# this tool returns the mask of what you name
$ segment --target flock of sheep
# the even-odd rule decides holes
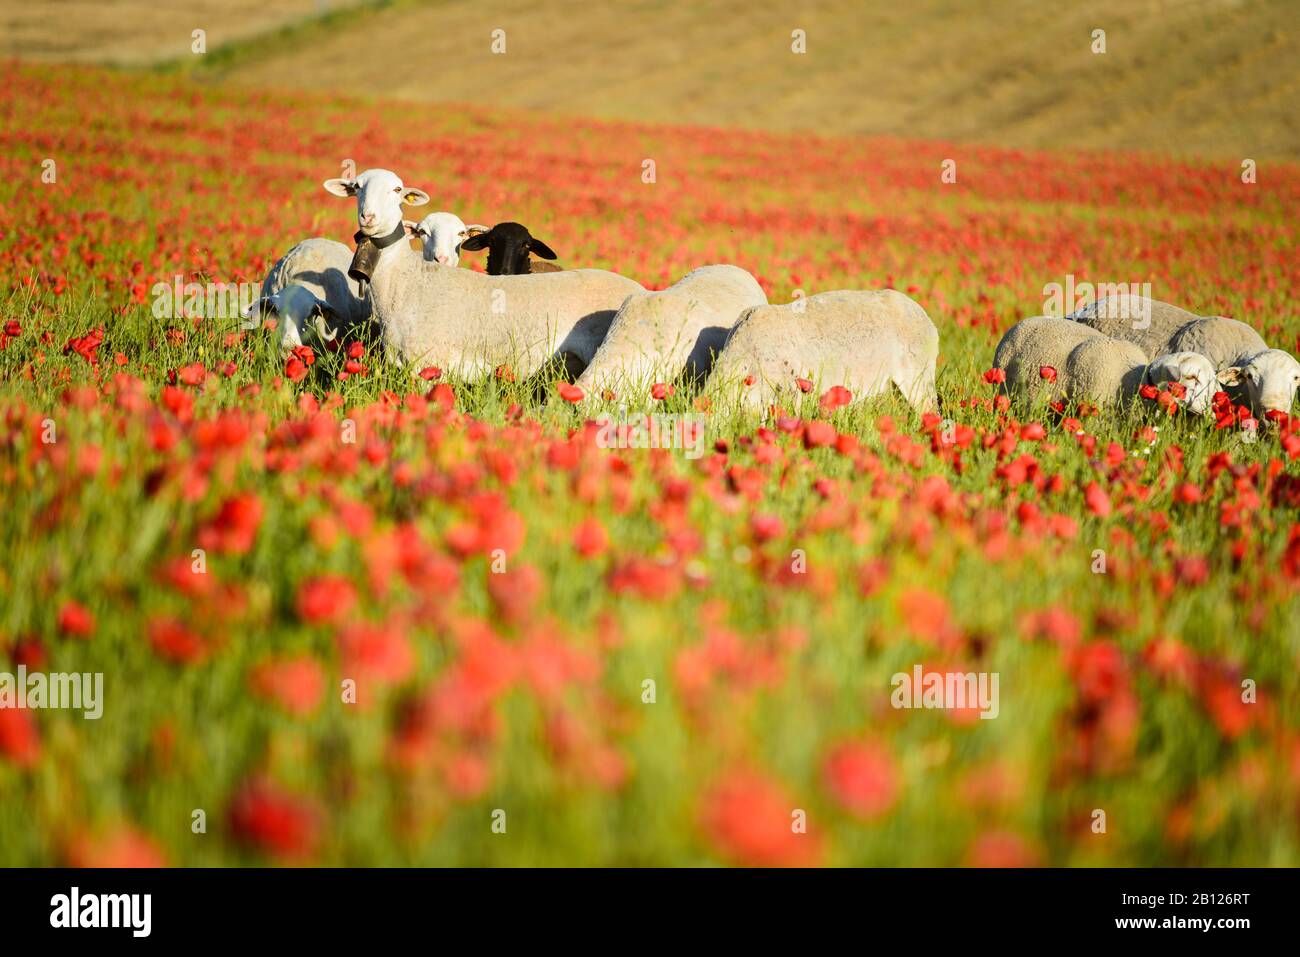
[[[416,224],[403,220],[403,205],[424,206],[430,197],[386,169],[369,169],[352,178],[325,181],[328,193],[356,200],[356,252],[340,242],[317,238],[299,243],[272,267],[253,312],[277,315],[282,348],[301,346],[305,335],[331,341],[346,329],[369,325],[379,334],[387,360],[413,369],[436,364],[470,378],[487,376],[503,365],[525,378],[559,357],[584,395],[604,395],[685,377],[697,385],[707,377],[738,385],[744,405],[761,409],[805,380],[846,387],[858,401],[895,387],[919,412],[936,410],[937,329],[920,305],[895,290],[828,292],[772,306],[752,274],[732,265],[709,265],[694,270],[666,290],[648,291],[636,281],[602,269],[560,269],[549,262],[556,254],[518,223],[468,226],[452,213],[435,212]],[[1010,329],[996,348],[994,366],[1005,371],[1008,391],[1032,397],[1046,391],[1100,404],[1131,402],[1144,384],[1180,383],[1170,391],[1192,412],[1206,413],[1219,386],[1261,416],[1272,410],[1288,412],[1300,381],[1300,363],[1282,350],[1270,349],[1253,329],[1232,319],[1196,316],[1162,302],[1117,296],[1104,299],[1067,318],[1028,318]],[[488,249],[487,275],[458,267],[461,251]]]
[[[1125,293],[1100,299],[1067,317],[1035,317],[1018,322],[1003,337],[995,351],[993,366],[1005,372],[1008,391],[1031,398],[1047,393],[1099,405],[1132,403],[1144,385],[1178,384],[1182,388],[1170,389],[1179,403],[1195,414],[1209,413],[1215,392],[1224,390],[1236,405],[1247,406],[1258,420],[1272,412],[1289,413],[1300,381],[1300,362],[1283,350],[1270,348],[1253,327],[1226,317],[1199,317],[1173,305]]]

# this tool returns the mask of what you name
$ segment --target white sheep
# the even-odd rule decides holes
[[[359,230],[351,274],[368,280],[373,319],[380,328],[388,359],[415,369],[422,363],[435,363],[469,377],[484,376],[503,364],[520,376],[529,376],[557,357],[573,372],[581,371],[593,358],[619,305],[631,294],[645,290],[638,282],[607,271],[584,269],[533,275],[491,276],[427,261],[404,241],[401,204],[422,205],[430,200],[423,190],[405,187],[395,172],[372,168],[357,175],[356,180],[330,179],[323,186],[332,195],[356,198]]]
[[[1109,337],[1134,342],[1140,346],[1149,360],[1166,352],[1177,351],[1169,347],[1170,340],[1177,330],[1200,317],[1183,309],[1161,301],[1124,293],[1101,298],[1066,317],[1090,327]]]
[[[370,318],[371,309],[356,280],[347,276],[352,253],[343,243],[321,238],[312,238],[298,243],[273,265],[263,282],[259,297],[245,313],[245,319],[252,320],[264,315],[277,315],[280,346],[285,350],[301,345],[310,322],[321,340],[332,341],[342,330],[365,324]],[[284,308],[290,301],[293,309]],[[308,302],[307,295],[315,301]]]
[[[767,305],[767,297],[751,273],[733,265],[711,265],[695,269],[673,285],[659,291],[634,293],[621,305],[595,357],[575,383],[590,396],[604,391],[646,388],[655,381],[673,382],[684,375],[697,384],[707,375],[741,313],[752,306]]]
[[[835,385],[846,387],[857,401],[883,393],[892,382],[910,405],[922,412],[937,409],[935,370],[938,348],[938,331],[924,310],[907,296],[894,290],[874,291],[838,291],[822,293],[789,304],[752,306],[741,314],[716,361],[711,378],[729,388],[739,387],[742,405],[760,409],[773,402],[780,393],[795,389],[801,377],[825,390]]]
[[[1079,345],[1090,340],[1107,340],[1103,333],[1085,324],[1066,318],[1041,316],[1024,319],[1012,326],[1004,335],[995,349],[993,366],[1006,372],[1006,390],[1032,400],[1044,393],[1055,396],[1061,391],[1046,370],[1050,368],[1059,377],[1071,352]]]
[[[1286,351],[1269,348],[1263,338],[1246,323],[1223,317],[1205,317],[1185,324],[1170,338],[1169,351],[1192,351],[1207,357],[1218,373],[1218,380],[1234,403],[1247,405],[1258,418],[1273,410],[1289,413],[1300,378],[1300,363]]]
[[[1176,351],[1159,356],[1148,365],[1145,384],[1151,384],[1160,387],[1167,383],[1178,383],[1183,386],[1183,395],[1177,397],[1178,403],[1194,414],[1206,414],[1211,410],[1213,397],[1218,388],[1218,376],[1214,365],[1209,358],[1197,352],[1185,351]]]
[[[1215,369],[1208,358],[1191,352],[1167,354],[1149,362],[1140,344],[1106,336],[1094,328],[1069,319],[1054,317],[1035,317],[1019,322],[1006,332],[995,350],[993,366],[1006,372],[1006,390],[1032,400],[1043,395],[1052,398],[1064,396],[1076,401],[1084,400],[1100,405],[1134,402],[1142,385],[1178,382],[1184,387],[1178,402],[1197,414],[1208,412],[1215,386]]]
[[[426,261],[454,266],[458,265],[462,242],[472,237],[488,231],[487,227],[477,224],[466,225],[458,216],[449,212],[441,211],[429,214],[411,228],[411,233],[421,241],[423,257]]]
[[[1137,344],[1123,340],[1100,336],[1080,343],[1070,351],[1060,369],[1054,387],[1073,400],[1086,400],[1097,405],[1124,404],[1132,400],[1145,380],[1147,362],[1145,354]]]
[[[1056,388],[1075,402],[1086,401],[1099,405],[1129,405],[1138,399],[1140,389],[1145,385],[1162,386],[1173,381],[1182,385],[1181,395],[1175,395],[1177,403],[1195,414],[1205,414],[1210,410],[1217,377],[1209,358],[1193,352],[1166,354],[1149,363],[1140,346],[1128,341],[1101,336],[1087,339],[1071,350],[1057,379]]]
[[[1290,413],[1300,382],[1300,362],[1288,352],[1276,349],[1266,349],[1255,355],[1240,359],[1233,365],[1219,371],[1218,379],[1225,387],[1235,402],[1248,405],[1258,419],[1270,412]]]

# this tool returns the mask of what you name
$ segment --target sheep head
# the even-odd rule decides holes
[[[1185,394],[1177,399],[1189,412],[1200,415],[1208,414],[1212,406],[1213,395],[1217,388],[1217,380],[1214,366],[1206,356],[1193,352],[1178,352],[1157,357],[1148,368],[1148,375],[1151,382],[1157,385],[1167,382],[1176,382],[1183,386]]]
[[[487,272],[492,275],[509,275],[526,274],[530,272],[530,253],[547,260],[554,260],[557,256],[545,243],[531,236],[529,230],[521,224],[512,221],[497,224],[484,233],[466,239],[461,248],[470,251],[487,248],[489,252]]]
[[[442,211],[429,214],[414,228],[413,234],[422,241],[423,254],[425,261],[454,266],[458,265],[462,243],[473,236],[487,232],[487,228],[476,224],[467,226],[461,219],[452,213]]]
[[[384,169],[370,169],[362,172],[352,180],[336,178],[324,181],[323,185],[327,192],[340,197],[352,197],[356,199],[358,229],[361,234],[368,237],[385,237],[402,228],[402,205],[419,206],[429,202],[430,197],[422,190],[405,186],[395,173]]]
[[[1300,362],[1284,350],[1268,349],[1252,356],[1237,365],[1225,368],[1218,373],[1219,383],[1245,397],[1253,413],[1258,417],[1267,417],[1268,412],[1279,412],[1289,414],[1300,382]]]

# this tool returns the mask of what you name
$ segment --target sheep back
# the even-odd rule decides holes
[[[765,294],[753,276],[741,268],[729,265],[708,265],[694,270],[665,290],[634,293],[620,306],[594,359],[577,382],[587,392],[648,386],[653,380],[672,381],[684,374],[697,381],[706,376],[738,317],[747,308],[768,303]]]
[[[841,384],[859,400],[879,394],[892,382],[915,409],[930,410],[936,408],[935,373],[939,334],[924,309],[908,297],[894,290],[826,292],[790,304],[754,306],[743,312],[727,340],[712,374],[722,383],[740,386],[743,404],[753,407],[766,406],[781,392],[795,388],[797,378],[807,378],[824,389]],[[742,385],[749,375],[755,380],[748,386]]]

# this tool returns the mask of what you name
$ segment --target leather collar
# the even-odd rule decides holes
[[[351,265],[348,271],[348,276],[364,284],[368,283],[378,262],[382,250],[406,238],[405,225],[400,222],[395,230],[386,236],[378,237],[369,236],[359,231],[353,235],[357,246]]]

